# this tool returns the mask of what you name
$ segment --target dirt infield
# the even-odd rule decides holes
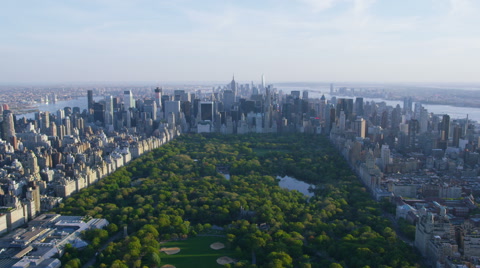
[[[212,243],[210,246],[210,248],[211,248],[215,250],[219,250],[225,248],[225,245],[223,243],[219,242],[214,242],[216,243]]]
[[[160,251],[166,253],[167,255],[171,255],[176,254],[180,252],[180,248],[176,247],[171,247],[173,248],[161,248]]]
[[[235,260],[229,257],[225,256],[223,257],[221,257],[217,259],[217,263],[221,265],[229,264],[230,263],[234,263],[235,261]]]

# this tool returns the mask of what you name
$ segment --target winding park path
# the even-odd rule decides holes
[[[109,243],[117,240],[123,237],[123,230],[118,232],[107,240],[97,252],[97,254],[92,257],[89,261],[82,266],[82,268],[86,268],[90,267],[94,265],[96,261],[96,256],[101,252],[107,247]]]

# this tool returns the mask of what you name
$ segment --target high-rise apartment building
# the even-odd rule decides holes
[[[129,110],[131,108],[135,108],[135,102],[132,91],[128,90],[124,91],[124,108],[125,110]]]
[[[2,135],[3,135],[2,138],[6,141],[10,141],[10,138],[15,136],[15,132],[14,117],[13,113],[9,110],[4,110],[3,113],[3,125],[2,130],[3,128]]]
[[[162,104],[161,97],[162,99],[162,89],[158,87],[155,90],[155,100],[157,108],[161,108]]]
[[[449,140],[450,122],[450,116],[448,115],[443,115],[442,120],[442,127],[441,138],[443,141],[447,141]]]
[[[200,117],[201,121],[208,121],[213,122],[214,120],[214,111],[213,102],[201,102],[200,105]]]
[[[87,93],[87,101],[88,106],[87,106],[89,114],[91,111],[91,109],[93,109],[94,102],[93,97],[93,90],[88,90]]]

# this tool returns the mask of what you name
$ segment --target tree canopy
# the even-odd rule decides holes
[[[202,232],[214,225],[224,225],[229,247],[240,251],[243,259],[238,265],[251,265],[253,260],[261,267],[416,267],[417,256],[410,247],[397,238],[388,220],[383,218],[378,204],[372,199],[344,160],[325,137],[299,134],[285,135],[270,134],[232,135],[209,134],[205,135],[183,135],[175,140],[131,162],[91,187],[86,188],[66,200],[57,212],[67,215],[89,215],[93,217],[105,218],[113,224],[107,230],[111,233],[128,226],[129,237],[119,242],[110,243],[98,257],[97,266],[102,267],[136,267],[160,265],[159,241],[172,239],[185,238]],[[309,198],[296,191],[289,191],[278,186],[277,176],[288,175],[313,185],[315,195]],[[220,169],[229,171],[230,181],[219,173]],[[68,261],[73,267],[79,261],[72,259]],[[100,232],[94,236],[105,236]]]

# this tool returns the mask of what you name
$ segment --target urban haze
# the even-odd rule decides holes
[[[0,13],[0,113],[0,267],[291,267],[475,267],[480,265],[480,183],[480,155],[479,48],[480,2],[473,0],[409,0],[401,1],[371,0],[151,1],[32,1],[4,3]]]

